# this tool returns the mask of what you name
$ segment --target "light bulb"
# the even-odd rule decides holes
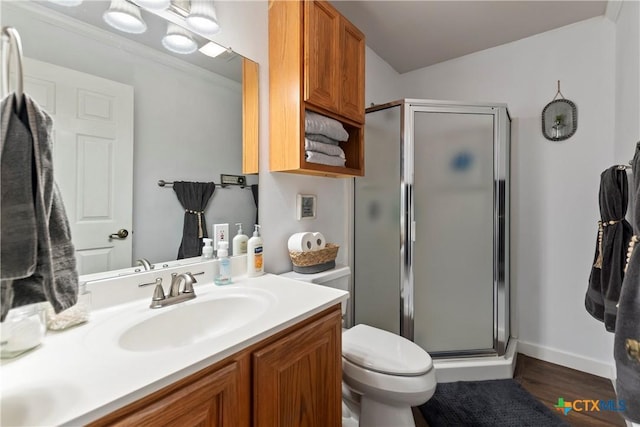
[[[147,28],[146,24],[142,19],[139,7],[125,0],[112,0],[109,8],[103,15],[103,20],[112,27],[125,32],[137,34],[144,33]]]

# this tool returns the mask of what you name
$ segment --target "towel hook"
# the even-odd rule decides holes
[[[18,111],[22,110],[23,96],[24,91],[23,84],[23,76],[22,47],[20,35],[16,29],[12,27],[2,27],[2,69],[3,73],[2,80],[2,97],[6,96],[9,92],[10,71],[11,59],[12,53],[15,57],[16,77],[17,86],[16,87],[16,99]]]

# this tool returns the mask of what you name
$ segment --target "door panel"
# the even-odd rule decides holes
[[[132,237],[121,240],[109,240],[109,235],[123,228],[132,233],[133,130],[133,88],[123,84],[25,57],[25,89],[54,119],[54,145],[53,150],[55,178],[63,197],[75,248],[79,275],[102,271],[130,267],[132,260]]]
[[[310,103],[327,109],[331,111],[338,111],[338,91],[339,85],[337,71],[338,70],[340,17],[336,10],[326,2],[312,1],[305,1],[304,28],[305,47],[304,58],[304,100]]]
[[[494,118],[493,114],[462,114],[418,111],[413,114],[414,132],[413,136],[414,160],[413,216],[415,227],[412,262],[414,275],[414,341],[432,353],[468,350],[491,350],[494,345],[494,288],[493,275],[494,257],[493,162]]]

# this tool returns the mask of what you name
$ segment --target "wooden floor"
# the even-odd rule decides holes
[[[559,397],[563,397],[565,401],[588,399],[607,401],[616,399],[611,380],[532,358],[518,353],[514,377],[521,385],[541,402],[552,410],[557,403]],[[624,420],[618,413],[610,411],[598,411],[582,412],[570,411],[567,416],[562,415],[563,420],[574,426],[585,427],[626,426]],[[414,408],[414,418],[416,422],[416,427],[429,427],[418,410]]]

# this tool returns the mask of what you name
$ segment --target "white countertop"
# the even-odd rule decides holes
[[[347,292],[267,274],[258,278],[234,277],[234,284],[225,286],[198,284],[195,288],[198,298],[171,306],[153,310],[149,308],[151,289],[147,298],[93,311],[89,322],[62,332],[49,332],[41,346],[14,359],[1,360],[0,369],[0,424],[4,426],[69,425],[82,425],[106,415],[115,410],[266,338],[348,298]],[[123,349],[118,343],[118,337],[130,327],[158,314],[200,302],[223,295],[245,295],[263,295],[268,304],[261,308],[262,312],[240,328],[221,333],[213,337],[201,337],[194,343],[153,351],[135,351]],[[158,336],[162,336],[163,330],[157,330]]]

